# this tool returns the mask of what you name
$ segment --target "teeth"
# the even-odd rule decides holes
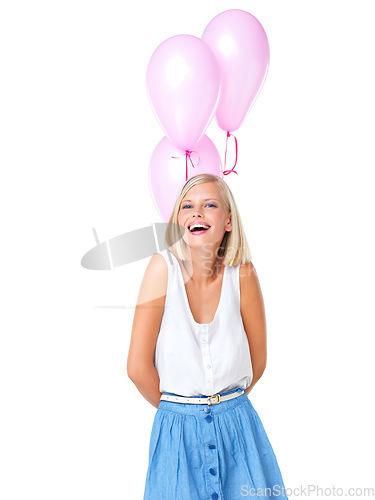
[[[198,227],[201,227],[207,229],[211,226],[200,224],[192,224],[189,229],[190,229],[191,232],[194,228]]]

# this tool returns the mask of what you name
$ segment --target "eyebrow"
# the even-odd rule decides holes
[[[206,199],[202,201],[210,201],[210,200],[214,201],[218,201],[217,199],[213,198],[208,198],[210,199]],[[182,201],[182,203],[187,202],[191,202],[191,200],[186,200],[186,199]]]

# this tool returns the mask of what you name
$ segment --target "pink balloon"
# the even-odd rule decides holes
[[[152,155],[149,165],[149,185],[153,200],[164,222],[168,222],[170,216],[179,191],[186,180],[186,157],[185,152],[172,144],[165,136],[157,145]],[[192,165],[188,158],[188,178],[203,173],[210,173],[223,178],[222,167],[220,156],[213,142],[205,135],[204,135],[196,146],[191,154]]]
[[[237,9],[232,9],[221,13],[212,19],[204,31],[202,39],[213,51],[219,63],[221,71],[221,92],[215,118],[220,128],[229,132],[237,130],[241,125],[246,115],[253,104],[263,85],[268,70],[270,53],[268,40],[265,32],[259,21],[248,12]]]
[[[212,51],[200,38],[190,35],[176,35],[166,40],[157,47],[149,62],[146,77],[147,90],[151,105],[166,135],[172,143],[184,150],[191,150],[198,142],[214,116],[220,92],[220,71],[219,66]]]

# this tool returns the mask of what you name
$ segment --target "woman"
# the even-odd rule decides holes
[[[157,409],[151,434],[144,500],[184,500],[217,499],[234,500],[250,496],[286,498],[283,482],[276,458],[260,419],[247,396],[264,371],[266,364],[266,324],[262,294],[236,204],[230,189],[221,178],[208,174],[200,174],[189,179],[179,193],[166,232],[167,249],[152,256],[145,272],[135,312],[127,366],[129,376],[143,396]]]

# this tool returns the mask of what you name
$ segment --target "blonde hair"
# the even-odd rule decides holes
[[[251,253],[245,234],[237,206],[232,193],[225,181],[216,175],[204,173],[192,177],[185,182],[178,195],[169,220],[165,235],[165,241],[168,247],[173,247],[179,259],[183,261],[188,259],[187,246],[182,237],[180,226],[178,222],[178,215],[180,208],[181,201],[192,187],[199,184],[210,182],[215,182],[220,190],[222,199],[228,211],[232,217],[232,231],[226,231],[220,245],[217,256],[223,259],[223,265],[235,266],[240,263],[243,264],[252,260]]]

